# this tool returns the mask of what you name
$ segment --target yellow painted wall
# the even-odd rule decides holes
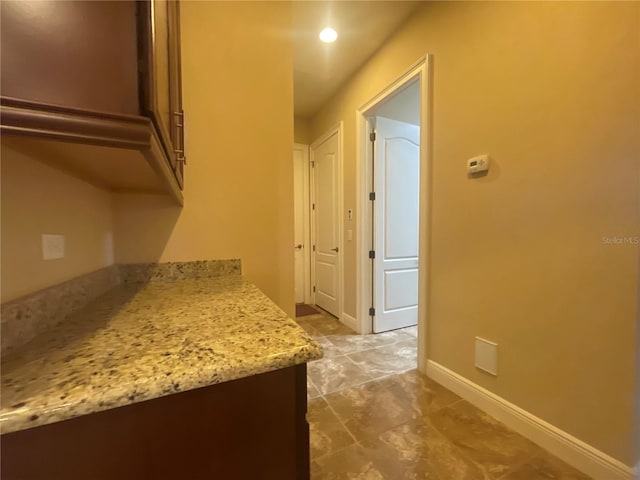
[[[183,2],[181,6],[183,95],[186,124],[186,152],[188,159],[185,178],[184,207],[181,211],[160,198],[117,195],[115,201],[116,261],[120,263],[156,261],[184,261],[210,259],[241,258],[243,273],[290,315],[294,314],[293,231],[293,174],[292,167],[293,118],[292,53],[290,39],[290,3],[240,2]]]
[[[0,155],[1,169],[1,286],[1,301],[4,302],[113,264],[111,198],[109,193],[61,172],[9,147],[3,143]],[[65,255],[64,259],[42,260],[42,234],[61,234],[65,236]]]
[[[632,438],[638,276],[640,113],[640,4],[633,2],[429,2],[370,60],[312,120],[312,138],[316,138],[339,120],[344,120],[344,208],[355,208],[355,110],[394,80],[425,53],[434,54],[432,229],[432,257],[428,312],[428,357],[631,466],[636,459]],[[499,374],[496,379],[473,368],[474,336],[478,335],[499,343]],[[345,312],[355,315],[355,243],[345,244]],[[472,180],[464,173],[467,158],[489,152],[493,163],[488,177]],[[631,243],[606,243],[613,237],[627,237]]]
[[[307,119],[299,117],[294,117],[294,142],[301,144],[310,145],[312,142],[310,128],[310,121]]]

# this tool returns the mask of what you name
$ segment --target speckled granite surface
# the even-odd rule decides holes
[[[4,355],[26,343],[45,330],[63,321],[70,314],[85,306],[89,302],[113,288],[120,283],[142,283],[158,281],[211,278],[227,275],[241,275],[241,259],[226,259],[188,262],[121,264],[103,268],[1,305],[0,329],[0,348]]]
[[[64,320],[67,315],[83,307],[88,303],[116,286],[121,282],[120,271],[117,266],[112,265],[37,292],[1,305],[0,327],[1,331],[1,350],[4,354],[28,342],[41,332]]]
[[[56,328],[40,335],[22,348],[2,360],[2,401],[0,413],[0,430],[6,433],[46,424],[179,392],[266,372],[313,360],[322,357],[322,348],[258,289],[237,274],[215,278],[126,284],[119,286],[72,315]]]
[[[237,275],[241,274],[241,261],[238,259],[231,259],[227,260],[218,260],[183,262],[155,263],[123,264],[119,265],[119,269],[122,280],[125,283],[193,279],[218,277],[225,275]]]

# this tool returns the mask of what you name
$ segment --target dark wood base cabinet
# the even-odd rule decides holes
[[[1,475],[3,480],[90,480],[158,480],[163,479],[280,480],[309,478],[309,431],[306,419],[306,363],[263,374],[168,396],[1,436]]]

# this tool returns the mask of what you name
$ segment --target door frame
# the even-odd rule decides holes
[[[310,304],[313,301],[311,289],[312,282],[311,271],[311,257],[310,253],[311,247],[310,218],[310,166],[309,155],[310,149],[309,145],[298,143],[294,143],[293,150],[298,150],[303,152],[303,206],[302,204],[304,228],[303,242],[304,267],[305,271],[304,280],[304,303]]]
[[[372,175],[370,161],[372,153],[368,118],[376,108],[416,81],[420,82],[420,196],[419,217],[418,340],[417,344],[418,368],[421,372],[426,372],[427,350],[427,332],[429,305],[429,288],[431,265],[431,228],[432,214],[431,210],[432,180],[432,135],[433,131],[432,116],[432,108],[433,62],[432,55],[427,54],[416,62],[406,71],[356,110],[356,199],[359,215],[356,232],[356,304],[359,333],[372,333],[372,317],[368,315],[368,310],[371,305],[373,272],[367,252],[373,248],[371,244],[372,218],[372,208],[369,196],[372,186]]]
[[[343,225],[344,218],[343,211],[343,175],[342,171],[343,167],[343,120],[334,125],[312,143],[309,147],[309,155],[310,165],[315,161],[314,154],[314,150],[321,144],[335,134],[338,134],[338,156],[336,169],[337,181],[337,193],[338,217],[337,221],[338,229],[338,245],[339,251],[337,255],[338,271],[338,319],[344,323],[344,315],[343,311],[344,299],[344,264],[343,260],[344,250]],[[311,245],[316,245],[316,236],[315,217],[311,205],[309,210]],[[311,275],[311,289],[316,283],[315,260],[315,255],[310,253]],[[310,193],[311,203],[315,203],[315,175],[312,174],[310,168]],[[311,291],[311,299],[315,305],[315,292]]]

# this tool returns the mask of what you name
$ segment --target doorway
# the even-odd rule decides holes
[[[369,119],[373,155],[372,182],[374,194],[372,236],[374,253],[371,264],[373,270],[372,301],[373,332],[378,333],[417,325],[418,291],[418,254],[420,147],[419,106],[420,86],[416,83],[382,105],[376,116]],[[401,118],[415,123],[408,123],[394,118]],[[403,102],[401,98],[408,97],[411,101]]]
[[[309,171],[309,146],[301,144],[294,144],[293,153],[294,193],[294,254],[295,276],[295,304],[307,303],[311,302],[310,248],[309,203],[310,188]]]
[[[418,321],[418,368],[423,372],[426,367],[426,332],[428,300],[427,296],[430,207],[428,200],[430,193],[430,94],[431,56],[425,56],[387,87],[359,108],[356,113],[357,143],[357,196],[359,216],[357,234],[357,314],[361,334],[388,329],[384,321],[385,316],[402,312],[403,321]],[[417,167],[415,157],[391,175],[402,173],[401,178],[406,178],[407,170],[418,171],[417,180],[402,180],[394,185],[389,183],[388,175],[376,176],[376,142],[371,134],[374,130],[377,138],[382,133],[376,124],[379,117],[417,127],[417,141],[411,140],[411,135],[391,133],[389,138],[395,138],[396,147],[403,145],[404,150],[414,149],[417,154]],[[399,227],[393,222],[399,219],[413,218],[412,225],[403,239],[384,242],[385,235]],[[400,191],[401,198],[393,200],[391,205],[376,207],[381,181],[383,188]],[[397,114],[407,102],[413,106],[409,113]],[[387,144],[377,155],[382,157],[391,147],[390,142],[378,142]],[[406,191],[398,187],[406,182]],[[389,121],[385,123],[382,129],[387,129]]]
[[[341,125],[337,125],[310,146],[311,211],[311,237],[312,241],[311,258],[312,296],[315,304],[340,319],[342,310],[342,187],[342,154]]]

